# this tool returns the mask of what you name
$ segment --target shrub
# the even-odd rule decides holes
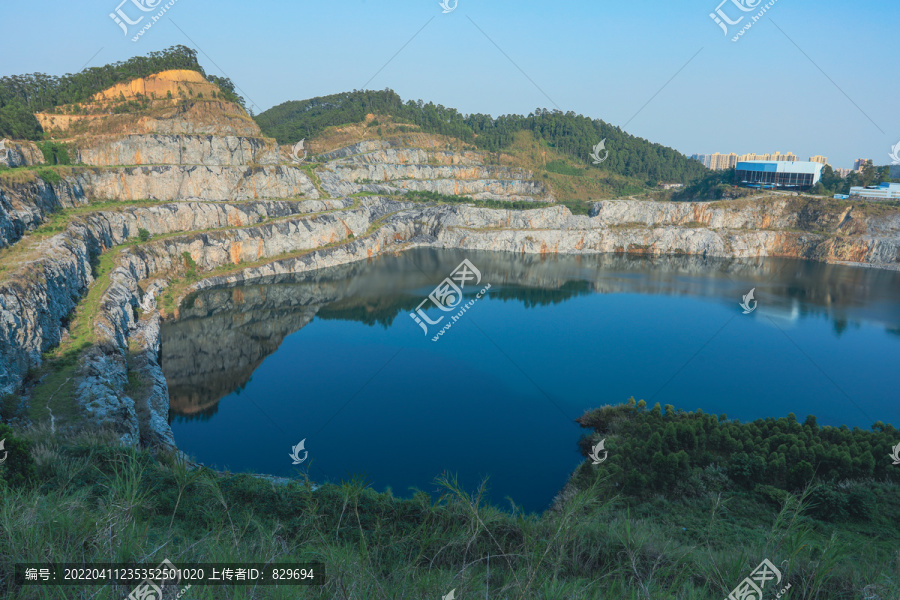
[[[150,236],[150,232],[147,230],[143,228],[139,228],[138,231],[138,238],[141,242],[145,242],[149,240]]]
[[[46,162],[51,165],[67,165],[71,164],[68,148],[65,144],[57,142],[47,141],[45,142],[37,142],[36,144],[40,150]]]
[[[33,458],[31,454],[31,442],[15,436],[12,428],[7,425],[0,424],[0,438],[4,443],[4,449],[0,453],[2,458],[6,452],[6,458],[0,470],[0,478],[12,487],[24,486],[35,477],[35,467]]]
[[[56,171],[49,169],[43,168],[45,169],[36,169],[36,173],[43,181],[49,185],[57,185],[62,179],[60,175]]]
[[[182,257],[184,261],[184,265],[186,270],[185,274],[188,280],[196,279],[197,265],[193,259],[190,253],[186,251],[182,253]]]
[[[10,393],[4,395],[0,401],[0,418],[8,421],[14,417],[18,411],[21,400],[19,396],[15,394]]]

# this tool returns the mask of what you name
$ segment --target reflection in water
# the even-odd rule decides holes
[[[219,399],[241,390],[264,359],[278,349],[285,337],[309,324],[313,318],[348,320],[385,328],[415,309],[429,291],[467,257],[482,271],[484,281],[491,284],[490,298],[523,303],[528,308],[559,303],[591,293],[693,296],[736,304],[754,286],[761,314],[780,324],[815,315],[827,315],[837,334],[864,321],[879,324],[894,335],[900,335],[900,273],[888,271],[782,259],[708,259],[684,256],[656,257],[625,255],[548,256],[419,249],[301,275],[279,276],[235,287],[206,290],[187,298],[178,319],[163,323],[161,361],[169,386],[171,414],[179,419],[208,419],[216,412]]]

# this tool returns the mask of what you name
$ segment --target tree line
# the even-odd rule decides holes
[[[851,187],[860,186],[876,186],[885,181],[891,181],[890,174],[890,166],[875,167],[870,161],[859,172],[855,171],[850,172],[847,176],[842,178],[840,174],[834,171],[830,165],[826,165],[823,169],[820,180],[809,192],[817,194],[849,194]]]
[[[41,139],[43,132],[33,113],[47,111],[59,105],[88,101],[95,94],[117,84],[167,70],[180,69],[197,71],[212,83],[220,87],[226,99],[244,106],[244,101],[235,91],[234,85],[228,78],[208,75],[197,60],[197,51],[182,45],[177,45],[164,50],[99,67],[90,67],[78,73],[55,76],[42,73],[0,76],[0,137],[35,140]]]
[[[257,115],[255,119],[265,134],[276,138],[279,143],[286,144],[317,135],[328,127],[360,122],[370,113],[389,116],[399,122],[414,124],[426,132],[455,137],[490,152],[497,152],[510,147],[519,132],[528,131],[538,140],[591,168],[602,169],[628,177],[641,179],[653,184],[660,181],[687,182],[701,177],[708,171],[703,165],[672,149],[629,134],[619,128],[603,121],[568,112],[538,108],[527,116],[513,114],[496,117],[478,113],[465,115],[454,109],[430,102],[409,100],[405,102],[391,89],[381,91],[359,90],[304,100],[286,102]],[[609,158],[596,167],[589,156],[593,147],[605,138]]]

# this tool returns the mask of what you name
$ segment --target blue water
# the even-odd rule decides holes
[[[573,420],[590,408],[623,402],[630,397],[746,420],[795,413],[799,419],[814,413],[821,424],[869,427],[875,420],[900,424],[900,273],[781,260],[718,261],[684,258],[648,260],[623,256],[535,258],[520,255],[418,250],[316,275],[202,293],[175,321],[164,325],[162,359],[172,395],[172,426],[178,446],[205,464],[223,469],[288,476],[296,472],[288,453],[303,438],[309,458],[301,465],[314,481],[336,481],[363,474],[375,488],[406,497],[412,488],[436,493],[435,477],[449,471],[470,491],[487,476],[491,502],[509,507],[508,498],[530,512],[544,510],[582,459],[575,444],[584,431]],[[466,287],[467,301],[488,282],[492,287],[435,343],[408,315],[465,256],[483,272],[481,285]],[[738,302],[753,287],[758,308],[745,316]],[[444,313],[433,307],[427,313],[432,320]]]

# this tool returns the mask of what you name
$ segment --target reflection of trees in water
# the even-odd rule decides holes
[[[381,325],[384,329],[388,329],[393,323],[397,316],[402,313],[411,312],[422,302],[421,298],[409,295],[377,299],[368,298],[339,300],[320,308],[316,315],[317,318],[325,320],[338,320],[359,322],[369,326]]]
[[[566,281],[558,289],[536,288],[530,288],[512,285],[506,285],[495,290],[493,286],[490,295],[491,299],[498,299],[504,301],[518,301],[523,303],[526,308],[558,304],[579,296],[585,296],[593,294],[593,287],[590,281]]]
[[[732,297],[736,309],[740,296],[756,285],[761,312],[774,319],[796,319],[825,314],[832,322],[836,336],[864,322],[882,323],[890,334],[900,335],[900,273],[783,259],[711,259],[687,256],[662,257],[621,255],[537,256],[504,253],[443,251],[421,249],[294,276],[282,275],[250,284],[199,291],[182,307],[180,319],[163,323],[160,361],[169,386],[171,418],[176,420],[209,419],[216,413],[219,399],[241,391],[261,362],[278,349],[283,339],[306,325],[314,318],[349,321],[389,328],[399,316],[412,312],[435,286],[467,257],[483,272],[482,284],[491,283],[490,299],[522,302],[526,308],[549,306],[594,293],[631,293],[715,298]]]

